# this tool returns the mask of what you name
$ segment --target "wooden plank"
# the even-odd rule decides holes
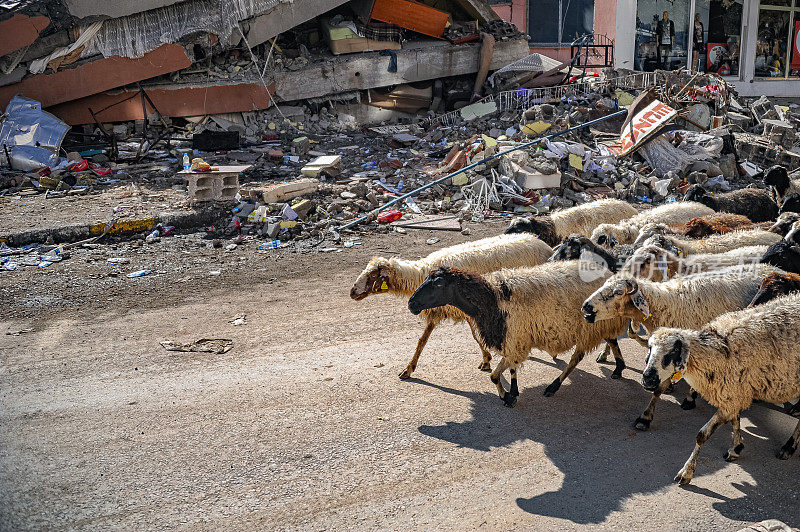
[[[450,14],[419,3],[406,0],[375,0],[370,16],[371,19],[387,23],[394,24],[403,28],[436,38],[441,37],[445,29]]]

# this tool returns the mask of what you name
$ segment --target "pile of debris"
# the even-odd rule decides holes
[[[412,228],[463,230],[463,222],[516,213],[541,213],[609,196],[647,205],[680,200],[690,184],[700,184],[711,192],[762,184],[763,170],[775,163],[798,169],[797,134],[799,107],[775,105],[765,98],[745,102],[719,76],[681,71],[648,73],[609,70],[573,76],[574,68],[536,54],[516,53],[526,40],[511,26],[495,18],[485,3],[474,0],[454,0],[451,12],[429,17],[435,27],[381,12],[382,1],[372,2],[368,13],[358,1],[310,7],[300,20],[279,18],[283,4],[249,1],[234,9],[238,23],[226,26],[203,3],[186,0],[141,13],[116,13],[122,7],[102,6],[106,18],[91,22],[67,48],[47,51],[46,62],[41,60],[45,42],[63,42],[44,32],[16,52],[25,78],[6,87],[37,88],[45,78],[102,66],[111,52],[130,58],[114,92],[99,92],[55,103],[38,89],[41,101],[18,95],[10,100],[0,131],[0,163],[8,167],[0,179],[0,194],[45,193],[49,198],[99,193],[123,182],[175,190],[187,207],[214,202],[227,210],[226,222],[209,230],[210,238],[241,237],[263,239],[265,248],[290,245],[322,248],[324,239],[358,223],[370,230],[403,232]],[[146,82],[125,78],[142,60],[165,46],[178,46],[190,63],[150,78]],[[147,48],[151,31],[167,14],[178,17],[171,34],[177,44]],[[443,76],[436,56],[463,52],[470,60]],[[264,91],[264,101],[237,100],[234,93],[246,84]],[[129,45],[120,36],[132,31],[122,20],[142,22],[140,39]],[[203,32],[180,14],[189,7],[200,9]],[[413,55],[416,84],[398,83],[397,70],[409,81],[408,62]],[[203,107],[194,107],[192,87],[203,86]],[[33,9],[37,2],[23,2],[17,10]],[[89,2],[66,1],[69,8]]]

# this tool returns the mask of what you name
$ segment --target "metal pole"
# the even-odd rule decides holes
[[[372,210],[368,214],[350,222],[343,226],[332,229],[336,232],[350,228],[363,222],[370,216],[378,213],[386,209],[435,185],[494,159],[515,151],[526,148],[547,139],[551,139],[604,121],[627,113],[627,110],[622,110],[606,116],[545,136],[543,136],[515,147],[503,151],[477,162],[473,163],[447,175],[400,196],[377,208]]]

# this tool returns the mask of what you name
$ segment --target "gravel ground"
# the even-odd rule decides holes
[[[800,504],[796,487],[800,458],[778,461],[773,454],[794,427],[794,419],[757,405],[742,418],[746,448],[739,463],[728,464],[721,459],[730,442],[730,430],[718,430],[702,451],[695,480],[688,489],[675,486],[671,480],[691,451],[696,433],[713,412],[703,401],[689,413],[677,407],[686,387],[662,401],[650,432],[633,431],[632,423],[649,398],[639,383],[645,353],[632,341],[621,342],[629,366],[620,382],[609,379],[612,368],[587,358],[552,399],[540,394],[566,364],[535,350],[520,373],[521,395],[515,409],[504,408],[486,374],[476,369],[481,356],[465,324],[442,325],[433,334],[412,381],[398,380],[423,327],[399,299],[378,295],[357,303],[348,298],[350,285],[370,255],[396,253],[413,257],[433,251],[424,240],[437,235],[441,246],[500,232],[500,222],[473,227],[473,235],[421,232],[358,237],[364,244],[336,253],[296,253],[286,249],[257,254],[254,241],[230,250],[210,248],[198,235],[179,235],[154,244],[126,242],[75,251],[69,259],[44,269],[26,268],[0,275],[0,529],[82,528],[129,529],[202,528],[257,529],[550,529],[735,530],[748,523],[772,517],[800,526]],[[162,340],[191,341],[202,338],[231,338],[235,347],[226,354],[167,352],[158,344]],[[123,274],[144,267],[155,273],[131,280]],[[113,257],[128,257],[130,263],[112,267],[106,260]],[[245,325],[228,323],[245,313]]]

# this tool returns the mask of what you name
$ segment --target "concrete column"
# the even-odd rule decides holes
[[[635,50],[636,20],[637,0],[617,0],[616,9],[615,32],[615,68],[635,69],[634,58]]]

